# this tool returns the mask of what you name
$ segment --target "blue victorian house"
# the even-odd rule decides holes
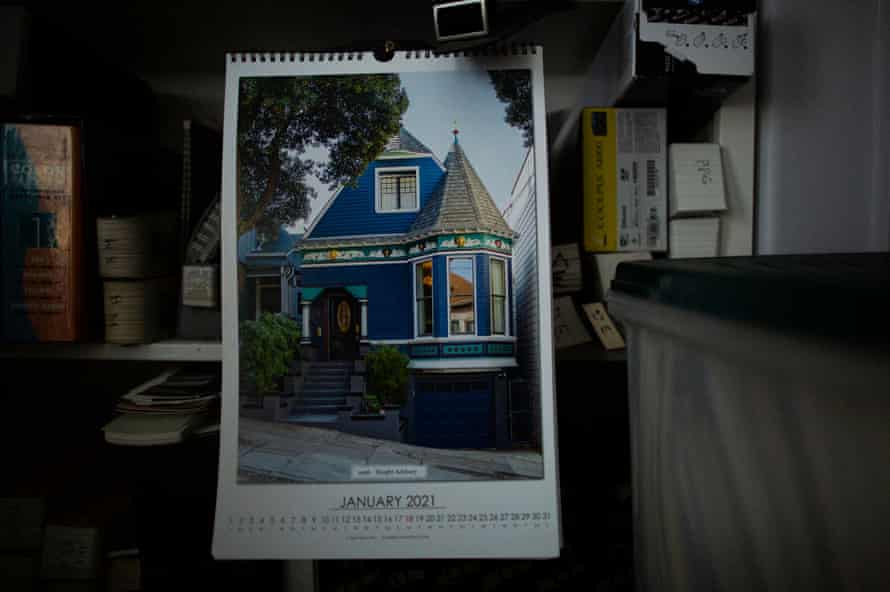
[[[455,448],[490,448],[511,446],[508,427],[507,381],[517,366],[511,297],[511,256],[516,235],[508,226],[458,141],[456,129],[454,143],[444,162],[403,128],[355,182],[338,190],[296,247],[301,255],[301,292],[303,348],[319,364],[351,363],[376,346],[393,345],[410,357],[411,376],[409,402],[401,412],[406,428],[403,440],[420,445]]]
[[[294,246],[301,236],[288,230],[285,226],[281,225],[274,230],[263,232],[253,228],[238,238],[238,259],[243,277],[239,277],[239,282],[243,283],[239,300],[239,319],[244,320],[256,320],[264,313],[282,314],[299,321],[298,293],[300,266],[298,253],[294,250]]]

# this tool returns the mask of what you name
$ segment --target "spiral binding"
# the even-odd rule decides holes
[[[371,56],[371,52],[354,51],[350,52],[252,52],[232,53],[228,54],[228,60],[233,63],[281,63],[362,61]],[[510,44],[508,45],[494,45],[471,49],[451,51],[438,51],[430,49],[420,50],[396,50],[395,56],[413,60],[428,59],[472,57],[490,57],[518,55],[537,55],[537,46],[530,44]]]

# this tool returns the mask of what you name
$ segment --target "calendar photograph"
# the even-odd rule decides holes
[[[234,239],[223,266],[224,384],[218,525],[232,536],[275,523],[284,537],[293,528],[332,528],[368,510],[385,510],[404,527],[379,514],[380,528],[409,529],[415,517],[396,512],[438,511],[440,520],[457,519],[461,499],[478,501],[476,519],[510,506],[504,499],[491,506],[502,486],[524,487],[531,497],[508,493],[532,528],[554,529],[555,462],[548,222],[546,218],[546,137],[539,55],[502,55],[475,60],[468,56],[439,57],[403,52],[390,62],[377,61],[372,54],[290,54],[284,59],[230,57],[227,76],[222,230]],[[390,553],[386,545],[354,554],[337,548],[330,556],[382,556]],[[493,487],[486,492],[454,494],[453,487]],[[411,537],[405,535],[392,545],[405,549]],[[319,530],[318,541],[341,536]],[[251,547],[247,556],[271,556]],[[261,514],[244,514],[243,508],[261,509]]]
[[[239,483],[538,479],[544,476],[534,363],[527,354],[532,335],[524,307],[536,256],[534,223],[521,227],[534,182],[532,112],[529,70],[391,73],[316,77],[261,77],[241,79],[239,91],[238,176],[238,245],[240,392],[239,401]]]

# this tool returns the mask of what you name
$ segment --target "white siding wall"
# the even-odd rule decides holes
[[[524,377],[528,382],[533,417],[532,436],[535,443],[540,444],[541,436],[540,382],[538,325],[537,236],[536,203],[534,168],[534,155],[527,157],[518,177],[511,195],[511,200],[504,213],[509,226],[520,235],[515,244],[512,262],[514,316],[517,340],[517,359]]]

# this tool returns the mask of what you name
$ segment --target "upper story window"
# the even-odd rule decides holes
[[[375,208],[378,213],[389,213],[417,211],[419,207],[419,197],[418,193],[419,179],[419,167],[398,167],[396,168],[378,168],[375,173],[376,181],[376,193]]]

